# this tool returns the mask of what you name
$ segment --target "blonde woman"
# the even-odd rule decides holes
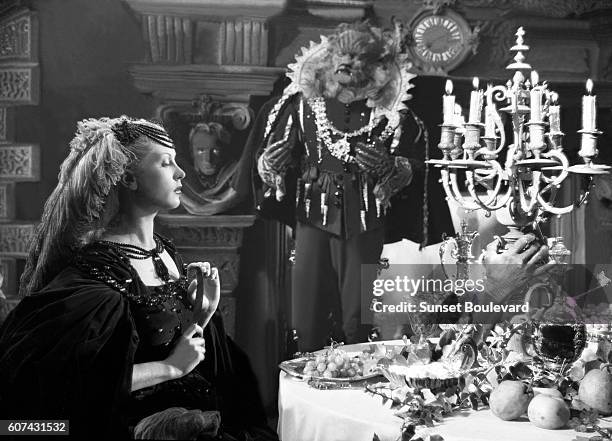
[[[169,241],[153,232],[156,213],[178,207],[184,173],[175,161],[174,144],[162,126],[148,121],[124,117],[81,120],[68,157],[60,168],[59,183],[45,204],[43,215],[21,279],[22,300],[0,329],[0,415],[13,419],[61,419],[70,421],[70,434],[75,437],[129,438],[129,428],[143,417],[173,406],[207,410],[221,410],[223,430],[239,438],[248,434],[255,439],[275,439],[275,434],[266,427],[255,379],[245,357],[224,332],[220,315],[216,312],[221,291],[218,270],[207,262],[185,266]]]

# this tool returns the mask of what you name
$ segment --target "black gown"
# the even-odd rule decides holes
[[[70,419],[70,435],[75,438],[129,438],[131,428],[143,417],[164,409],[176,406],[220,411],[222,416],[222,431],[228,439],[276,440],[277,436],[267,425],[255,377],[246,356],[225,333],[220,313],[216,313],[205,329],[206,357],[189,375],[130,393],[133,364],[166,359],[182,333],[192,322],[193,315],[186,291],[188,284],[181,259],[169,242],[164,240],[166,248],[183,273],[179,279],[160,287],[146,287],[125,255],[100,243],[90,245],[78,252],[73,263],[56,276],[46,287],[21,301],[8,317],[0,329],[0,419]]]

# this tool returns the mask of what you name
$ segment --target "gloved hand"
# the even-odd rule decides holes
[[[261,160],[266,169],[279,175],[283,175],[292,162],[292,150],[295,144],[297,137],[297,128],[295,127],[291,116],[289,116],[285,129],[283,138],[267,146],[262,153]]]
[[[380,142],[370,145],[358,141],[355,148],[355,159],[360,169],[369,174],[374,178],[379,180],[388,176],[393,172],[395,161],[393,157],[388,152],[385,145]]]
[[[283,138],[282,139],[272,143],[266,147],[257,162],[258,173],[262,179],[270,188],[275,190],[276,200],[281,201],[286,193],[284,178],[287,170],[292,162],[292,150],[297,139],[297,130],[293,125],[291,116],[289,116],[286,125]]]

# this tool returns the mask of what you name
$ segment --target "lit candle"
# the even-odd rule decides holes
[[[536,71],[531,71],[531,78],[532,88],[530,92],[530,102],[531,122],[538,122],[542,120],[542,89],[536,86],[539,81],[539,77]]]
[[[487,94],[486,92],[487,100],[487,104],[485,110],[485,130],[484,137],[491,138],[495,136],[495,125],[494,116],[493,111],[494,113],[494,107],[492,103],[491,90],[491,86],[490,83],[487,87]]]
[[[453,85],[451,80],[447,78],[445,89],[446,93],[443,97],[443,125],[449,125],[453,124],[454,119],[454,115],[455,97],[452,93],[453,89]]]
[[[591,79],[588,79],[586,83],[586,88],[588,95],[583,95],[582,106],[582,129],[592,131],[596,130],[596,96],[592,94],[593,83]]]
[[[468,120],[469,123],[478,123],[481,121],[482,103],[482,99],[483,95],[481,90],[478,89],[479,81],[477,77],[474,77],[473,81],[473,85],[474,89],[471,93],[470,108]]]
[[[549,106],[549,118],[550,128],[551,132],[561,132],[560,125],[560,107],[557,103],[558,98],[558,94],[555,92],[551,92],[551,103]]]

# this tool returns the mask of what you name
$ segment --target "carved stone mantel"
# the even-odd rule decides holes
[[[135,86],[143,93],[151,94],[165,103],[190,103],[197,97],[202,94],[210,95],[223,102],[233,102],[244,103],[248,102],[250,96],[267,96],[271,93],[275,80],[284,73],[284,69],[271,67],[257,66],[217,65],[189,65],[173,66],[154,64],[142,64],[133,66],[130,71],[134,79]]]
[[[287,5],[288,0],[208,0],[204,1],[200,0],[125,0],[133,10],[143,15],[154,14],[186,16],[197,17],[222,17],[240,15],[244,17],[258,17],[265,18],[273,16],[281,12]]]
[[[255,215],[227,215],[205,216],[165,214],[156,216],[158,231],[172,239],[186,263],[198,261],[208,261],[218,268],[221,282],[221,300],[219,308],[223,314],[226,328],[230,335],[234,335],[235,329],[235,322],[236,300],[233,293],[238,283],[240,266],[240,249],[242,242],[244,229],[252,226],[255,220]]]

